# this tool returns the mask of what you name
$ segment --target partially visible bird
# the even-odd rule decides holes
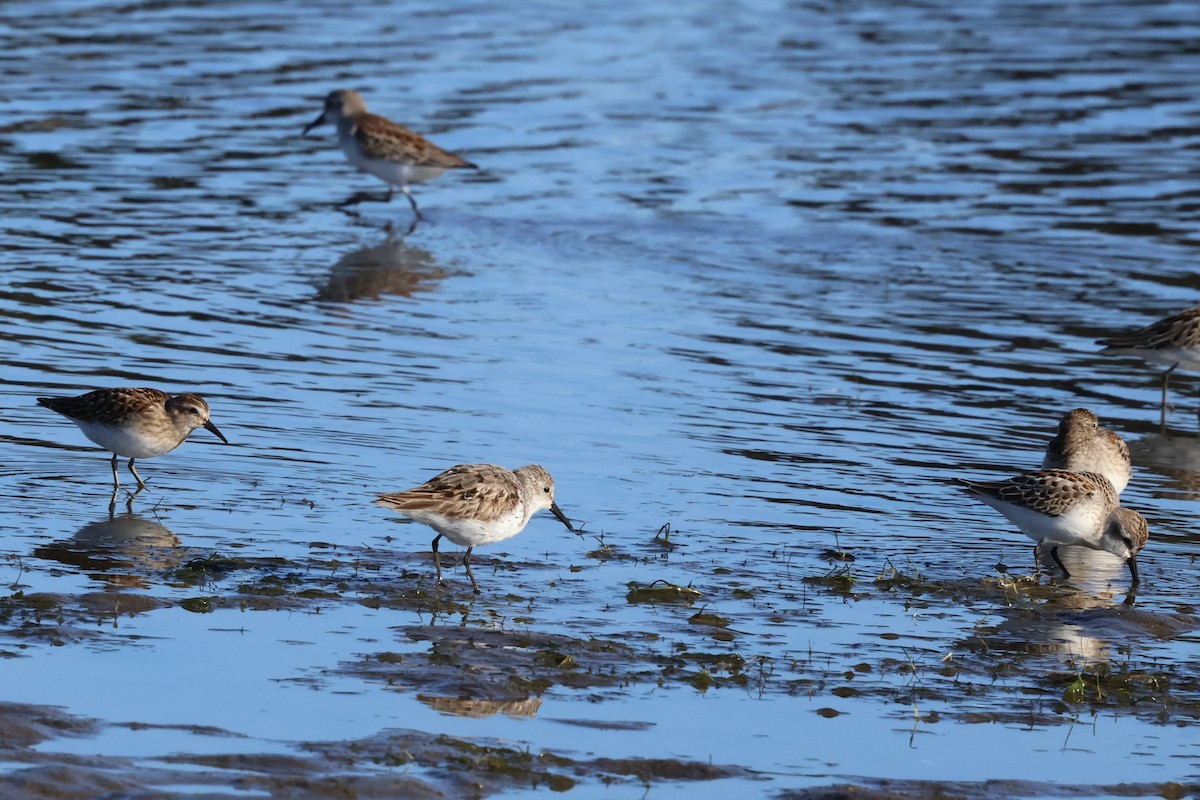
[[[1095,343],[1105,346],[1104,353],[1137,355],[1148,361],[1168,366],[1162,376],[1161,423],[1165,426],[1168,380],[1173,371],[1180,366],[1190,371],[1200,371],[1200,304],[1138,329],[1099,340]]]
[[[1076,472],[1091,472],[1101,474],[1109,480],[1118,495],[1123,491],[1133,476],[1129,448],[1118,434],[1108,429],[1101,427],[1097,415],[1089,409],[1077,408],[1064,415],[1058,426],[1057,434],[1048,443],[1042,465],[1042,469],[1058,469]]]

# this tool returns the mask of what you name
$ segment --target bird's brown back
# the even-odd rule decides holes
[[[485,522],[499,518],[520,504],[520,491],[518,481],[508,469],[494,465],[458,465],[443,472],[418,487],[399,492],[380,495],[376,502],[399,511],[425,511],[457,517],[467,517]]]
[[[37,397],[38,404],[69,418],[86,422],[101,422],[116,424],[150,406],[165,404],[170,396],[161,390],[150,388],[112,388],[93,391],[80,396],[57,398]]]
[[[439,168],[477,168],[474,164],[449,151],[444,150],[408,128],[379,115],[364,113],[355,117],[352,132],[364,156],[374,159],[406,163],[416,166]]]

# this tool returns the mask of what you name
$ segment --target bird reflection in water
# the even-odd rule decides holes
[[[403,237],[396,238],[390,236],[381,244],[352,251],[341,258],[331,269],[325,285],[318,288],[317,300],[332,302],[349,302],[360,299],[378,299],[385,295],[411,296],[417,292],[430,291],[447,275],[437,264],[432,254],[423,249],[406,244]]]
[[[179,562],[182,552],[180,538],[158,520],[145,518],[128,511],[118,515],[111,510],[106,518],[84,525],[71,538],[53,542],[35,549],[33,556],[77,568],[95,580],[112,587],[148,588],[153,585],[151,579]]]
[[[534,697],[519,699],[495,700],[476,698],[464,698],[417,694],[418,701],[430,708],[443,713],[471,718],[482,719],[499,713],[514,718],[529,718],[535,716],[541,706],[542,698]]]
[[[1134,604],[1138,587],[1129,585],[1124,562],[1118,557],[1106,552],[1077,546],[1061,548],[1060,553],[1061,557],[1071,573],[1071,577],[1060,582],[1063,591],[1052,596],[1049,602],[1054,608],[1069,611],[1085,611],[1098,609],[1117,610],[1121,605],[1130,606]]]
[[[1169,495],[1172,499],[1200,501],[1200,437],[1192,433],[1175,432],[1173,433],[1153,434],[1128,442],[1134,462],[1141,468],[1147,469],[1166,477],[1156,494]]]
[[[1014,661],[1047,656],[1070,669],[1090,668],[1120,660],[1119,647],[1133,639],[1168,640],[1194,633],[1198,621],[1192,616],[1136,608],[1134,591],[1122,594],[1121,588],[1125,582],[1124,562],[1110,554],[1081,547],[1064,547],[1060,552],[1072,576],[1035,589],[1036,594],[1025,594],[1026,601],[998,610],[999,622],[977,627],[972,638],[961,643],[964,649],[982,649],[991,654],[1010,652]]]

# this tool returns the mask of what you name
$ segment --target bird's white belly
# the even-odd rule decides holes
[[[390,161],[367,158],[361,152],[355,140],[349,138],[343,145],[343,150],[350,162],[364,171],[394,186],[403,187],[411,183],[417,183],[436,178],[444,172],[445,168],[421,166]]]
[[[1128,348],[1115,351],[1122,354],[1130,354],[1139,356],[1147,361],[1169,367],[1176,365],[1183,369],[1195,372],[1200,370],[1200,351],[1193,348],[1167,348],[1160,350]]]
[[[121,427],[86,421],[74,421],[88,439],[107,450],[121,456],[133,458],[148,458],[162,455],[176,448],[182,443],[182,439],[176,441],[172,436],[162,437],[148,436],[133,427]]]
[[[494,543],[511,537],[523,530],[528,519],[519,505],[516,509],[494,520],[483,522],[471,519],[457,518],[422,510],[411,510],[399,512],[427,525],[458,546],[470,547]]]
[[[1028,509],[999,502],[988,502],[995,508],[1015,524],[1030,538],[1037,542],[1044,542],[1049,545],[1077,545],[1094,546],[1099,539],[1099,531],[1096,526],[1095,515],[1087,506],[1073,509],[1065,514],[1055,517],[1050,517]],[[980,498],[988,501],[992,498]]]

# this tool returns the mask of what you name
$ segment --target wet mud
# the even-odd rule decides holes
[[[627,783],[649,787],[663,781],[708,781],[727,778],[756,778],[752,773],[737,767],[667,759],[574,758],[547,752],[535,753],[491,741],[462,739],[417,731],[387,730],[365,740],[299,743],[292,754],[235,752],[236,734],[193,726],[158,726],[162,729],[231,740],[230,754],[174,756],[168,753],[152,760],[70,755],[36,750],[36,746],[66,737],[91,737],[110,727],[147,730],[143,723],[106,723],[74,717],[52,707],[0,704],[0,755],[10,766],[0,778],[0,790],[5,796],[67,800],[114,796],[194,797],[230,797],[230,793],[285,798],[402,798],[489,796],[518,788],[566,791],[583,781],[604,785]]]
[[[92,541],[65,559],[57,545],[42,549],[105,578],[106,592],[28,593],[17,587],[0,598],[0,646],[7,657],[31,657],[39,647],[137,647],[122,621],[175,606],[200,615],[235,608],[249,614],[318,613],[334,604],[403,611],[420,623],[392,626],[390,639],[350,660],[288,679],[318,689],[328,682],[352,680],[407,694],[434,711],[467,718],[536,717],[547,697],[571,697],[592,704],[627,699],[649,688],[807,697],[815,714],[834,720],[847,700],[872,699],[919,731],[950,723],[1075,726],[1098,714],[1128,714],[1173,727],[1200,723],[1200,660],[1167,662],[1137,657],[1135,647],[1110,652],[1105,641],[1167,640],[1195,633],[1200,624],[1194,614],[1142,611],[1134,598],[1084,596],[1066,585],[1003,573],[976,579],[934,580],[885,560],[874,576],[863,566],[871,561],[844,551],[827,572],[798,576],[794,585],[768,581],[766,563],[713,570],[687,587],[660,581],[631,584],[611,603],[654,607],[656,629],[607,631],[581,606],[571,610],[576,621],[546,629],[538,618],[544,602],[522,581],[502,595],[476,597],[463,587],[438,588],[429,581],[428,554],[313,544],[308,560],[189,553],[151,540],[139,544]],[[389,730],[355,742],[293,742],[291,755],[248,753],[235,732],[174,728],[231,739],[227,755],[160,755],[150,767],[144,760],[66,756],[32,746],[63,737],[95,736],[107,726],[147,727],[135,720],[119,723],[80,719],[53,708],[13,705],[2,708],[2,757],[22,765],[0,781],[21,796],[71,798],[154,789],[155,796],[173,796],[169,785],[222,786],[279,797],[486,796],[519,787],[564,791],[581,783],[710,781],[733,777],[770,783],[748,766],[661,759],[587,758],[567,748],[534,752],[503,743],[410,730]],[[823,617],[831,607],[880,604],[912,615],[979,615],[969,635],[939,642],[888,629],[848,651],[793,651],[772,628],[838,624]],[[993,784],[864,784],[788,793],[780,797],[984,797],[1001,789]],[[546,565],[480,558],[478,568],[538,574]],[[1063,787],[1038,787],[1049,796],[1080,796],[1105,787]],[[610,547],[583,569],[635,556]],[[613,722],[613,729],[650,730],[652,721]],[[1162,786],[1130,787],[1131,796],[1161,794]],[[600,725],[587,720],[562,719],[563,725]],[[1015,783],[1009,797],[1031,789]]]

